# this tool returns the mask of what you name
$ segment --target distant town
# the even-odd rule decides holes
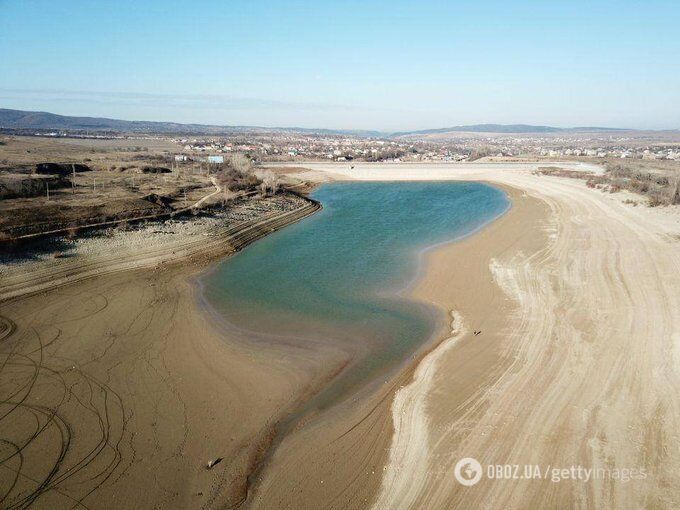
[[[600,133],[565,136],[524,134],[512,136],[506,134],[484,136],[459,134],[452,140],[427,140],[411,136],[400,138],[371,138],[355,136],[323,135],[300,133],[274,133],[225,136],[172,137],[160,135],[87,134],[64,131],[35,131],[31,135],[46,137],[70,137],[99,139],[126,139],[133,145],[137,139],[142,146],[145,139],[171,139],[177,146],[174,162],[192,162],[223,163],[225,154],[244,153],[256,162],[332,161],[399,162],[469,162],[487,157],[521,158],[534,157],[553,158],[570,157],[669,160],[680,161],[680,142],[674,135],[667,141],[647,140],[645,136],[604,134]]]
[[[284,136],[260,140],[176,139],[177,144],[182,146],[182,153],[178,159],[200,157],[206,154],[241,152],[249,153],[254,159],[265,161],[284,161],[307,160],[390,162],[420,162],[429,161],[444,162],[473,161],[482,157],[508,157],[539,156],[548,157],[577,156],[603,158],[656,159],[680,160],[680,143],[641,145],[639,140],[622,138],[588,139],[512,137],[473,137],[460,139],[455,142],[434,142],[411,140],[370,139],[341,137]]]

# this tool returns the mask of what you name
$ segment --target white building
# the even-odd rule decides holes
[[[213,164],[220,164],[224,163],[224,156],[220,155],[209,155],[207,159],[208,163]]]

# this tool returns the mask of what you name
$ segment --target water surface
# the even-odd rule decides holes
[[[316,401],[317,406],[324,406],[339,395],[344,396],[373,375],[394,368],[426,342],[447,318],[443,311],[408,299],[403,290],[416,276],[421,256],[426,248],[467,235],[499,216],[509,207],[509,201],[501,190],[484,184],[459,182],[375,183],[326,183],[311,195],[323,204],[323,209],[314,215],[270,235],[223,262],[202,278],[206,299],[228,323],[250,332],[283,335],[365,348],[365,354],[340,375]]]

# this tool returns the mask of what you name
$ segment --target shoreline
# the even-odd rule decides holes
[[[481,225],[470,233],[426,248],[419,253],[419,269],[412,280],[398,294],[434,306],[449,316],[449,321],[436,325],[434,333],[417,351],[412,357],[402,360],[387,380],[377,379],[368,384],[349,401],[341,402],[306,424],[306,429],[294,431],[283,440],[262,473],[262,479],[256,487],[250,508],[314,508],[331,500],[345,508],[367,508],[378,495],[381,484],[380,478],[387,468],[391,442],[394,434],[392,402],[401,389],[407,387],[423,360],[434,354],[450,336],[450,310],[421,291],[421,287],[432,271],[432,257],[439,252],[457,252],[462,245],[472,249],[482,242],[482,249],[490,258],[494,252],[494,242],[489,242],[498,231],[511,225],[522,219],[526,206],[514,203],[521,198],[521,192],[512,187],[493,185],[507,194],[508,206],[501,215]],[[359,450],[374,451],[370,458],[354,459],[358,443],[365,446]],[[461,272],[445,266],[452,279],[461,277]],[[306,467],[311,462],[312,468]]]
[[[0,289],[0,303],[11,299],[30,295],[34,293],[48,291],[61,285],[69,285],[85,279],[113,273],[148,268],[154,268],[164,264],[190,264],[198,260],[207,261],[228,256],[244,248],[249,244],[270,233],[302,219],[320,209],[321,205],[316,201],[307,197],[301,197],[308,205],[280,214],[266,215],[260,218],[239,223],[226,229],[208,230],[202,235],[210,238],[201,237],[194,239],[187,237],[155,249],[145,249],[141,246],[119,257],[106,255],[92,257],[85,255],[86,260],[76,260],[72,263],[67,260],[62,260],[57,263],[53,259],[43,261],[42,266],[51,266],[35,268],[36,275],[27,279],[21,271],[14,271],[15,274],[3,274],[4,281]],[[157,225],[151,224],[145,228],[152,229]]]
[[[474,237],[477,233],[507,214],[513,205],[502,189],[506,203],[503,209],[498,215],[479,224],[473,230],[438,243],[424,247],[416,252],[418,263],[412,278],[405,285],[403,289],[393,289],[389,292],[390,296],[400,300],[408,300],[415,306],[425,305],[434,312],[429,320],[432,324],[432,332],[425,341],[419,343],[413,354],[406,357],[363,382],[352,394],[344,395],[339,401],[335,401],[332,406],[346,407],[348,402],[365,407],[372,407],[378,395],[379,400],[386,400],[390,395],[383,395],[384,384],[389,381],[390,386],[394,386],[397,379],[401,380],[403,372],[413,366],[413,360],[422,358],[442,341],[447,323],[440,318],[441,307],[431,307],[421,299],[413,300],[405,294],[408,287],[421,277],[421,260],[424,254],[441,246],[456,243],[464,239]],[[289,432],[295,432],[312,422],[322,419],[330,408],[317,409],[314,403],[321,394],[327,389],[327,385],[311,393],[311,397],[298,410],[294,410],[280,422],[281,430],[275,434],[271,447],[265,454],[266,458],[271,458],[282,441],[285,441]],[[336,378],[363,356],[362,349],[349,348],[347,363],[329,372],[328,383],[332,385]],[[210,315],[228,331],[237,331],[245,333],[253,333],[235,327],[225,321],[204,297],[202,302]],[[263,461],[261,468],[253,471],[253,477],[260,477],[262,469],[267,470],[267,462]],[[302,338],[295,337],[296,341],[302,347],[305,342]],[[308,348],[312,352],[319,346],[312,343]],[[270,335],[266,334],[262,338],[265,343]],[[271,333],[275,342],[278,337]],[[208,270],[214,271],[216,266]],[[257,484],[254,490],[257,492]],[[499,189],[498,185],[493,187]]]
[[[9,483],[4,503],[38,500],[45,505],[73,504],[97,489],[97,500],[114,502],[129,495],[143,505],[195,506],[218,502],[236,504],[241,500],[248,474],[271,435],[272,418],[286,413],[285,409],[296,405],[291,395],[304,396],[308,386],[317,384],[324,367],[316,360],[281,347],[255,352],[239,344],[236,338],[225,336],[199,306],[198,290],[191,281],[213,260],[221,259],[262,236],[315,212],[321,205],[308,199],[304,208],[239,225],[235,234],[185,241],[151,250],[141,250],[136,259],[113,263],[106,253],[97,262],[90,258],[63,261],[40,272],[25,273],[21,268],[6,282],[0,312],[9,318],[2,328],[3,356],[2,428],[5,444],[24,444],[21,464],[9,452],[0,472],[0,481]],[[55,419],[42,424],[32,437],[24,416],[39,409],[53,409]],[[208,459],[221,454],[232,461],[205,472]],[[330,363],[338,355],[329,350],[319,357]],[[144,486],[145,473],[154,473],[154,481]],[[21,395],[20,407],[12,403],[12,395]],[[61,427],[62,446],[57,448],[56,438]],[[47,384],[55,375],[63,384]],[[46,274],[59,275],[49,281],[42,280]],[[255,407],[249,403],[253,397],[262,402]],[[60,394],[71,394],[66,404]],[[37,365],[27,365],[24,360],[34,360]]]
[[[34,404],[59,409],[59,419],[73,427],[63,438],[76,437],[61,465],[72,469],[58,487],[41,497],[42,504],[74,503],[72,488],[97,479],[97,495],[113,502],[134,494],[141,503],[186,506],[242,505],[248,475],[255,490],[245,503],[248,508],[391,507],[390,494],[417,507],[440,508],[544,506],[550,502],[608,507],[674,506],[680,495],[671,482],[680,465],[675,434],[680,422],[675,406],[680,380],[677,369],[680,307],[677,242],[680,237],[680,218],[674,211],[633,208],[618,197],[593,190],[573,179],[533,175],[528,169],[494,169],[487,165],[474,167],[360,166],[352,174],[340,167],[332,178],[367,180],[475,180],[504,188],[513,207],[473,235],[424,251],[422,276],[404,292],[460,317],[459,335],[442,334],[426,352],[405,364],[394,376],[321,413],[307,417],[278,444],[262,470],[252,471],[270,444],[275,419],[296,406],[295,395],[302,395],[329,374],[329,363],[342,364],[342,353],[328,351],[322,355],[271,345],[259,352],[226,337],[199,306],[199,290],[191,281],[205,257],[183,272],[171,263],[84,279],[74,284],[0,303],[3,313],[17,322],[0,325],[0,335],[11,352],[35,361],[38,384],[7,389],[31,396],[29,410],[38,411]],[[646,480],[625,484],[594,480],[587,484],[482,480],[477,488],[463,488],[451,478],[456,460],[470,455],[485,463],[580,465],[588,467],[643,467],[651,474]],[[24,450],[32,479],[43,477],[32,458],[59,455],[58,443],[43,438]],[[79,409],[76,400],[59,401],[68,388],[83,403],[90,391],[90,410]],[[205,462],[220,455],[230,460],[206,471]],[[102,437],[85,438],[79,427],[100,431]],[[98,462],[80,462],[95,445]],[[149,472],[155,473],[151,485],[141,483]],[[51,435],[60,429],[47,423]]]
[[[463,177],[464,182],[477,182],[504,190],[509,206],[500,216],[482,225],[467,235],[426,248],[419,254],[422,264],[412,281],[401,292],[412,299],[434,305],[455,320],[424,344],[416,358],[404,361],[393,377],[373,393],[365,396],[359,410],[344,405],[332,410],[308,431],[295,438],[288,437],[279,460],[275,459],[265,477],[271,487],[260,487],[251,508],[267,508],[277,504],[287,508],[315,508],[316,502],[339,501],[332,493],[342,494],[342,507],[388,509],[399,507],[417,507],[426,478],[433,470],[441,472],[444,468],[423,464],[428,450],[426,425],[431,426],[431,415],[425,411],[432,405],[430,393],[440,391],[431,373],[441,370],[442,357],[464,349],[463,359],[476,359],[474,365],[477,370],[487,365],[498,371],[501,356],[494,338],[503,334],[504,325],[516,308],[504,298],[500,303],[498,297],[502,292],[488,265],[499,255],[539,249],[547,242],[543,230],[551,211],[543,199],[529,196],[524,189],[495,180],[476,177]],[[346,457],[351,448],[324,448],[323,441],[366,444],[365,450],[374,451],[373,458],[359,462]],[[475,290],[483,295],[480,300],[466,307],[451,301],[451,289],[480,286]],[[471,332],[489,308],[494,309],[498,323],[481,322],[483,333],[484,345],[473,346]],[[311,470],[304,469],[293,479],[279,473],[303,464],[311,449],[317,458]],[[431,381],[417,392],[418,399],[402,397],[413,386],[423,385],[419,373]],[[413,182],[442,180],[417,176],[406,180]],[[404,421],[403,414],[410,415],[408,431],[398,425]],[[355,177],[335,174],[333,179],[353,181]],[[377,176],[369,181],[392,181],[396,179]],[[286,490],[286,485],[294,485],[298,495]],[[476,374],[467,372],[465,387]],[[338,464],[342,465],[343,476],[337,476]],[[445,472],[449,478],[454,469],[451,465]],[[449,481],[442,484],[455,488],[455,482]],[[367,421],[372,422],[370,427],[359,428]],[[341,480],[337,485],[332,482],[334,476]],[[352,481],[351,485],[344,484],[347,479]],[[439,503],[435,508],[447,506]]]
[[[423,273],[411,290],[412,295],[448,310],[451,323],[449,333],[405,372],[406,383],[394,395],[391,408],[392,420],[395,425],[382,485],[372,505],[374,509],[389,509],[398,506],[410,507],[417,504],[420,493],[427,484],[431,472],[445,469],[432,463],[431,439],[429,430],[432,426],[431,393],[441,392],[435,376],[445,365],[446,357],[459,359],[459,369],[447,377],[461,380],[466,385],[474,384],[479,375],[478,369],[496,364],[491,360],[498,356],[497,338],[501,335],[506,321],[514,312],[513,307],[497,299],[498,286],[492,277],[488,264],[503,253],[537,249],[542,243],[540,229],[548,214],[547,208],[536,199],[528,199],[518,188],[486,182],[503,190],[508,197],[509,206],[502,216],[480,228],[475,235],[438,245],[426,253]],[[465,370],[468,361],[483,358],[485,362],[474,361],[475,368]],[[490,309],[496,317],[495,323],[486,319]],[[466,400],[460,391],[455,399]],[[471,335],[473,331],[481,331],[480,336]],[[469,351],[460,354],[461,348]]]
[[[197,358],[181,359],[181,365],[177,365],[173,371],[168,373],[168,377],[185,379],[180,375],[188,369],[195,373],[197,366],[209,367],[216,362],[224,363],[226,352],[230,352],[232,357],[237,357],[252,364],[253,352],[248,352],[248,345],[238,345],[229,339],[240,335],[234,331],[226,331],[220,326],[218,318],[205,309],[200,289],[196,282],[198,274],[205,270],[207,264],[217,260],[214,254],[219,253],[202,246],[195,252],[188,247],[183,251],[174,246],[172,252],[165,248],[151,252],[144,251],[133,261],[120,264],[112,264],[110,260],[105,260],[84,271],[77,272],[77,264],[61,264],[56,272],[61,277],[50,282],[51,288],[47,288],[43,279],[44,273],[30,275],[23,287],[12,281],[13,285],[5,295],[12,295],[0,304],[4,311],[8,308],[18,310],[21,302],[40,302],[48,305],[27,305],[26,309],[40,310],[57,306],[60,314],[65,312],[64,306],[55,303],[54,295],[76,291],[80,295],[84,289],[88,294],[101,286],[105,289],[117,288],[115,294],[110,290],[99,292],[105,300],[108,309],[113,295],[118,302],[122,296],[142,296],[148,286],[154,289],[154,293],[162,298],[160,303],[154,305],[155,299],[147,302],[153,309],[167,313],[166,296],[170,293],[176,294],[176,299],[187,304],[182,305],[184,320],[195,325],[195,320],[208,319],[202,326],[205,336],[211,340],[202,340],[201,352],[204,352],[208,344],[212,344],[210,360],[206,359],[204,354]],[[258,431],[250,430],[248,437],[244,436],[238,450],[245,453],[238,454],[231,466],[223,463],[222,469],[210,473],[230,477],[231,481],[227,483],[221,482],[216,486],[196,492],[208,497],[209,505],[225,500],[231,505],[239,505],[244,502],[250,476],[261,476],[259,467],[262,455],[271,454],[271,443],[276,436],[276,429],[281,420],[286,420],[289,413],[307,399],[306,395],[312,395],[318,391],[313,388],[322,388],[325,380],[341,369],[346,358],[344,354],[327,349],[322,355],[317,345],[314,352],[301,353],[299,348],[292,352],[284,347],[268,345],[276,352],[271,352],[262,359],[260,355],[254,354],[260,358],[259,364],[269,364],[268,373],[277,368],[286,374],[285,379],[277,378],[277,385],[289,388],[278,397],[277,412],[266,412],[264,407],[257,412],[264,413],[257,423],[265,424],[264,428],[260,425]],[[385,385],[376,380],[370,383],[352,399],[354,403],[361,401],[360,410],[370,409],[374,420],[382,421],[385,426],[390,425],[384,421],[388,415],[382,411],[389,402],[391,391],[401,377],[403,371],[412,361],[405,360],[387,382],[387,387],[392,388],[385,391]],[[120,421],[116,428],[117,440],[125,442],[129,433],[145,435],[143,429],[129,424],[133,414],[145,414],[143,409],[135,410],[136,404],[120,397],[121,401],[118,412]],[[229,252],[236,251],[242,246],[262,235],[266,235],[270,230],[272,218],[261,221],[257,221],[246,229],[248,235],[243,236],[243,232],[230,240],[231,247]],[[293,434],[300,430],[304,430],[326,415],[326,411],[303,416],[301,421],[296,421],[291,430]],[[184,476],[201,484],[199,473],[189,474],[191,466],[183,466]],[[152,343],[158,341],[155,337],[164,328],[159,324],[150,330],[148,340]],[[252,375],[244,375],[241,379],[256,377],[261,382],[261,375],[255,375],[256,368],[242,369]],[[273,387],[264,385],[262,396],[271,400],[270,393],[276,393]],[[165,331],[171,341],[178,334],[186,334],[187,328],[175,332]],[[173,496],[187,503],[188,493],[183,490]],[[427,345],[439,342],[441,334],[435,332]],[[291,368],[298,366],[295,370],[305,372],[305,376],[291,376]],[[118,486],[117,490],[125,493],[129,490],[135,492],[134,487]],[[183,420],[186,428],[196,424],[196,420],[187,420],[186,415]],[[103,365],[107,364],[102,354],[96,356],[97,362]],[[78,446],[70,445],[66,452],[78,452]],[[58,324],[59,320],[49,319],[43,324]],[[186,392],[177,386],[173,391],[179,395]],[[200,391],[197,386],[195,397],[201,402]],[[21,329],[25,328],[26,318],[19,321]],[[233,360],[225,372],[234,371]],[[60,499],[54,491],[50,491],[51,498]],[[328,371],[334,362],[339,367],[335,370]],[[103,339],[112,334],[105,331],[103,335],[98,336]],[[118,456],[122,460],[128,457],[122,451]],[[125,322],[125,318],[117,314],[117,321]],[[65,411],[63,419],[67,422],[71,420]],[[77,435],[88,435],[86,430],[80,430]],[[146,497],[152,498],[153,490],[148,490]],[[115,468],[108,476],[118,476]],[[112,347],[104,347],[104,353],[108,353]],[[184,400],[183,407],[192,406]],[[124,476],[128,476],[127,471],[131,467],[127,465]],[[222,260],[227,252],[217,256]],[[93,327],[87,326],[84,331],[90,331]],[[146,463],[154,463],[153,456]],[[99,488],[100,493],[105,494],[106,490]],[[287,225],[289,221],[283,221],[281,226]],[[163,291],[158,295],[159,287],[163,287]],[[156,386],[146,381],[148,387]],[[271,421],[272,417],[279,415],[279,418]],[[354,426],[361,426],[361,419]],[[219,355],[215,348],[223,350]],[[191,457],[189,453],[185,451],[184,456]],[[180,362],[180,358],[174,358],[175,362]],[[88,342],[93,339],[88,334]],[[428,345],[421,350],[429,350]],[[152,427],[158,426],[154,420]],[[70,370],[63,367],[58,370]],[[36,284],[36,279],[43,282]],[[169,282],[176,282],[169,287]],[[179,501],[172,499],[165,502]],[[89,350],[96,346],[90,345]],[[195,466],[200,466],[201,460]],[[278,356],[280,360],[273,360]],[[348,398],[346,404],[350,403]]]
[[[351,170],[343,166],[311,168],[305,175],[323,180],[327,169],[340,178],[367,180],[487,180],[519,189],[522,197],[540,203],[547,216],[536,239],[527,238],[531,249],[512,252],[516,240],[508,239],[507,249],[484,267],[489,282],[472,301],[493,303],[470,329],[483,331],[479,337],[464,338],[442,357],[434,377],[434,388],[425,399],[428,428],[428,479],[414,489],[414,507],[433,508],[583,506],[598,508],[677,507],[680,503],[680,492],[673,483],[680,466],[677,395],[680,384],[678,333],[680,329],[680,256],[676,245],[680,237],[680,209],[633,207],[628,194],[604,193],[576,179],[535,174],[529,166],[512,169],[505,165],[357,165]],[[612,473],[609,478],[553,482],[548,479],[494,480],[484,475],[476,487],[462,487],[451,476],[457,460],[473,456],[484,467],[499,465],[538,465],[544,469],[574,466]],[[457,310],[475,304],[457,300],[443,266],[437,265],[425,289],[429,297]],[[448,259],[464,268],[462,286],[477,262],[474,252],[465,260]],[[615,479],[616,473],[630,469],[646,474],[633,480]],[[501,321],[496,307],[506,307],[511,313]],[[491,326],[500,332],[494,340],[485,333]],[[416,474],[406,465],[404,479]],[[519,225],[522,235],[531,230],[527,225]],[[444,251],[434,255],[447,263]]]
[[[425,279],[427,270],[427,261],[430,254],[438,250],[450,245],[461,242],[480,233],[487,227],[496,222],[500,221],[502,218],[511,213],[514,203],[511,196],[513,193],[509,187],[505,186],[501,186],[491,182],[480,180],[467,180],[463,182],[474,182],[482,184],[502,190],[505,194],[507,199],[507,207],[497,216],[489,220],[484,222],[471,231],[460,236],[426,247],[418,253],[418,268],[415,275],[407,285],[398,292],[408,294],[413,294],[419,282]],[[428,181],[432,183],[437,181]]]

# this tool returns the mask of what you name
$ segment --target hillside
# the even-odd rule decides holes
[[[475,125],[465,125],[442,128],[393,133],[393,136],[407,136],[428,135],[443,134],[451,132],[482,133],[523,134],[529,134],[534,133],[539,134],[567,132],[589,132],[626,131],[626,129],[599,127],[585,127],[561,128],[549,126],[518,124],[477,124]]]
[[[47,112],[35,112],[0,108],[0,128],[18,130],[55,130],[142,133],[181,134],[201,134],[224,135],[236,133],[251,132],[265,133],[270,132],[293,132],[313,134],[321,134],[367,136],[380,136],[379,131],[316,129],[292,127],[275,127],[271,128],[254,126],[225,126],[149,121],[132,121],[93,117],[64,116]]]
[[[39,112],[8,109],[0,109],[0,129],[23,130],[56,130],[125,133],[191,134],[226,135],[240,133],[294,133],[328,135],[346,135],[362,137],[378,137],[385,138],[392,137],[445,136],[449,133],[545,134],[563,133],[629,131],[624,129],[601,127],[585,127],[563,128],[548,126],[520,124],[486,124],[462,125],[444,128],[396,132],[391,133],[372,130],[341,130],[318,128],[241,126],[192,124],[152,121],[133,121],[94,117],[65,116],[46,112]]]

